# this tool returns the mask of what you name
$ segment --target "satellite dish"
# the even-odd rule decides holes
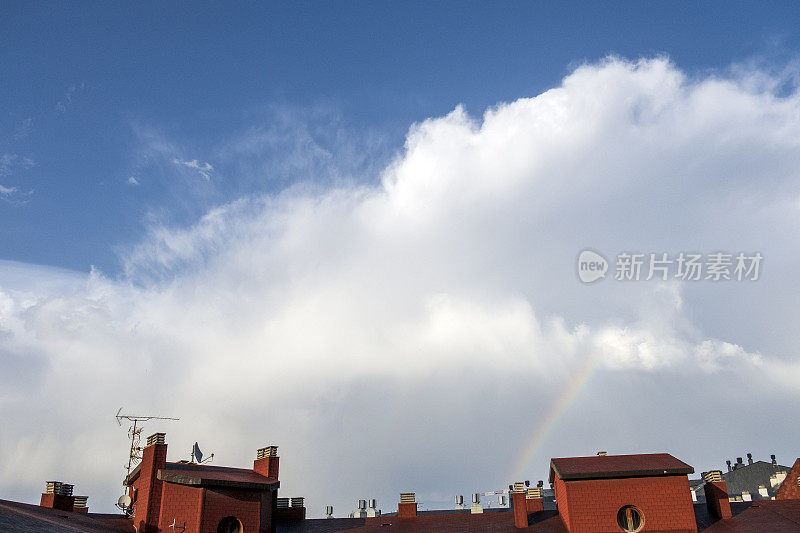
[[[126,508],[130,507],[131,502],[131,498],[128,494],[124,494],[118,499],[118,503],[117,505],[122,508]]]
[[[193,456],[198,463],[201,463],[203,455],[201,451],[197,442],[195,442],[192,452]]]

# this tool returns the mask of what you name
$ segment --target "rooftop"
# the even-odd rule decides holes
[[[167,462],[166,468],[158,470],[158,478],[164,481],[183,485],[202,486],[233,487],[243,489],[253,489],[258,490],[269,489],[273,490],[279,488],[279,481],[274,478],[268,478],[249,469],[203,465],[192,463],[173,463]]]
[[[75,532],[98,533],[134,533],[134,528],[130,520],[119,514],[80,513],[70,512],[28,504],[4,500],[0,500],[0,530],[4,533],[48,533],[59,532],[70,533]]]
[[[651,454],[615,455],[580,457],[558,458],[551,459],[549,479],[552,484],[556,475],[563,480],[593,479],[608,478],[674,475],[687,475],[695,472],[693,467],[666,453]]]

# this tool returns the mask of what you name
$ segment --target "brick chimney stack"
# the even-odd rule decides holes
[[[400,501],[398,507],[398,518],[413,518],[417,516],[417,503],[415,500],[415,493],[400,493]]]
[[[146,441],[146,446],[142,451],[142,458],[139,466],[140,470],[140,485],[136,515],[136,522],[141,525],[139,530],[148,533],[158,531],[159,517],[164,482],[157,478],[159,470],[166,468],[167,446],[165,439],[165,433],[156,433],[149,436]]]
[[[511,503],[514,515],[514,523],[516,528],[527,528],[529,524],[528,521],[528,513],[525,488],[523,482],[516,482],[513,486],[511,497]]]
[[[277,455],[278,446],[271,445],[257,450],[257,456],[254,462],[253,470],[262,475],[269,478],[278,479],[279,469],[279,458]]]
[[[73,485],[64,483],[57,481],[46,481],[46,491],[41,495],[40,506],[70,512],[74,510],[74,505],[75,499],[73,495]]]
[[[732,514],[730,504],[728,497],[727,485],[722,478],[722,472],[718,470],[713,470],[702,474],[705,482],[704,488],[707,506],[710,513],[718,518],[722,519],[731,518]]]

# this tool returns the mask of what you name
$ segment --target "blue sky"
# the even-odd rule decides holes
[[[100,7],[86,3],[11,3],[5,3],[1,19],[0,152],[14,158],[5,165],[0,185],[17,190],[14,198],[0,204],[0,258],[87,270],[93,264],[114,275],[120,270],[116,247],[138,241],[144,231],[144,220],[153,213],[181,224],[190,223],[211,206],[254,191],[274,192],[292,183],[316,178],[293,171],[249,177],[231,162],[209,160],[216,147],[261,121],[272,121],[280,110],[291,109],[302,121],[335,122],[349,132],[369,131],[373,142],[361,138],[359,148],[374,162],[385,162],[400,147],[409,124],[446,113],[461,103],[474,115],[495,104],[538,93],[553,86],[576,65],[613,53],[626,57],[667,55],[689,73],[728,68],[734,62],[751,61],[783,68],[800,47],[797,3],[770,3],[768,8],[752,3],[505,3],[270,3],[222,8],[212,4],[144,4]],[[191,182],[175,185],[175,168],[158,168],[142,160],[142,131],[156,132],[180,146],[183,159],[211,164],[215,169],[213,183]],[[310,133],[324,147],[334,143],[323,132]],[[370,179],[371,173],[348,169],[354,179]],[[132,176],[140,186],[127,184]]]
[[[118,4],[6,2],[0,9],[0,450],[0,497],[35,502],[46,478],[74,482],[96,510],[113,511],[127,447],[125,432],[110,417],[120,409],[180,416],[180,423],[150,424],[145,431],[166,431],[173,460],[196,441],[222,465],[246,466],[259,446],[281,446],[282,492],[306,496],[315,517],[330,503],[344,516],[358,498],[376,497],[390,511],[399,492],[414,490],[426,506],[450,505],[453,495],[501,489],[514,481],[544,479],[550,456],[668,451],[700,470],[724,467],[724,460],[750,452],[791,464],[797,456],[797,436],[785,428],[786,413],[800,410],[796,281],[800,256],[800,7],[795,3],[678,2],[578,3],[351,2],[272,4]],[[620,252],[762,254],[758,281],[663,280],[579,282],[575,259],[588,248],[612,261]]]

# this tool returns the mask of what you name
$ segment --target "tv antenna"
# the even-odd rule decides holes
[[[129,452],[129,458],[127,466],[126,481],[130,474],[132,465],[141,461],[141,453],[142,448],[139,446],[141,435],[143,428],[139,423],[155,419],[158,420],[181,420],[178,418],[153,415],[135,415],[122,413],[123,408],[121,407],[116,414],[115,417],[120,427],[122,426],[122,420],[127,420],[133,422],[128,431],[128,435],[131,440],[131,444]]]

